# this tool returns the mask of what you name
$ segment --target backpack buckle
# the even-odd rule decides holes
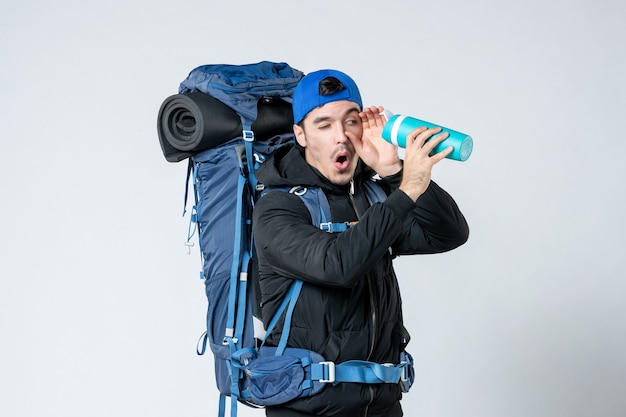
[[[244,141],[253,142],[254,140],[254,133],[252,130],[248,130],[244,129],[242,132],[242,136]]]
[[[320,224],[320,229],[329,233],[336,233],[343,232],[347,230],[351,227],[358,223],[359,222],[349,222],[337,223],[329,222],[325,222]]]
[[[319,227],[320,227],[321,231],[322,230],[330,233],[332,230],[332,222],[324,222],[326,223],[321,223]]]
[[[323,375],[327,375],[328,376],[325,380],[325,378],[320,378],[319,381],[321,383],[333,383],[335,380],[335,363],[330,361],[326,361],[318,363],[323,366]]]

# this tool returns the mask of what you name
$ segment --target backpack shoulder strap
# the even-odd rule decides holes
[[[382,202],[386,200],[387,196],[381,186],[375,181],[370,179],[371,180],[364,181],[363,186],[371,206],[376,203]]]
[[[269,187],[260,185],[262,188],[260,189],[259,198],[266,194],[267,192],[276,190],[290,193],[299,196],[309,211],[311,216],[313,225],[319,225],[324,222],[330,221],[331,217],[329,204],[327,199],[322,190],[318,187],[311,187],[311,188],[299,186],[291,187],[285,186]]]
[[[298,196],[303,202],[309,211],[312,219],[312,224],[320,227],[324,223],[331,222],[331,215],[329,203],[322,189],[318,187],[308,187],[292,187],[289,192]]]
[[[308,187],[296,186],[294,187],[276,187],[264,188],[263,193],[272,190],[281,190],[299,196],[309,211],[311,216],[313,225],[318,225],[321,229],[330,233],[336,233],[345,231],[354,224],[353,222],[333,223],[328,199],[320,187]],[[370,205],[384,201],[387,197],[383,189],[374,180],[368,180],[363,183],[364,189]]]

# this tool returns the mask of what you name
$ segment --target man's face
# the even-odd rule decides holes
[[[348,183],[352,178],[358,162],[358,157],[351,142],[346,135],[346,131],[352,132],[359,139],[362,135],[362,122],[359,116],[360,108],[356,103],[345,100],[328,103],[311,111],[303,120],[303,128],[294,124],[294,133],[299,144],[305,148],[305,158],[308,163],[315,168],[334,184],[342,185]]]

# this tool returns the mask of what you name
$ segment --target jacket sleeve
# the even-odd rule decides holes
[[[469,227],[465,218],[453,198],[435,182],[431,181],[427,189],[414,204],[408,196],[398,189],[402,173],[384,179],[387,187],[387,191],[391,193],[388,200],[396,194],[401,194],[412,206],[411,211],[406,216],[403,229],[393,245],[394,253],[399,255],[418,254],[428,254],[445,252],[456,248],[466,242],[469,236]],[[398,196],[392,203],[392,207],[406,207],[397,202],[401,200]]]
[[[388,204],[377,204],[371,207],[356,225],[341,233],[328,233],[311,224],[311,218],[307,208],[298,196],[280,191],[271,191],[256,203],[253,220],[255,241],[260,271],[268,271],[286,278],[299,279],[319,285],[342,287],[352,287],[385,255],[401,233],[403,226],[403,218]],[[407,213],[411,210],[412,204],[409,199],[410,204]]]
[[[353,287],[392,247],[394,254],[427,254],[448,251],[464,243],[467,239],[469,231],[466,221],[452,198],[433,181],[415,204],[402,190],[393,190],[384,203],[372,204],[356,225],[341,233],[328,233],[311,224],[311,218],[307,208],[299,197],[282,191],[272,191],[258,201],[254,210],[254,233],[260,268],[265,269],[271,268],[274,273],[287,278],[298,279],[320,285],[343,287]]]

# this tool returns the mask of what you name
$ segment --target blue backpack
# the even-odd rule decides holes
[[[264,61],[256,64],[242,65],[206,65],[194,69],[180,85],[179,93],[166,99],[159,110],[158,123],[159,140],[166,160],[174,163],[189,158],[187,185],[192,179],[194,201],[187,244],[193,246],[192,240],[197,230],[203,264],[202,276],[208,301],[207,329],[198,341],[197,353],[203,355],[208,345],[214,357],[216,383],[220,393],[219,416],[225,416],[226,397],[230,397],[231,416],[236,416],[238,401],[256,408],[284,403],[294,398],[317,394],[328,383],[352,382],[375,383],[402,383],[406,391],[413,380],[412,358],[407,353],[400,364],[393,366],[357,361],[336,364],[327,361],[316,352],[286,347],[291,316],[302,286],[302,281],[295,281],[267,329],[262,325],[259,303],[255,301],[259,282],[247,278],[253,264],[252,210],[256,201],[268,192],[256,179],[255,172],[259,165],[278,148],[294,141],[292,130],[291,96],[303,73],[285,64]],[[329,232],[342,232],[349,225],[332,223],[328,202],[320,188],[279,189],[299,196],[310,211],[313,224]],[[283,333],[278,347],[264,346],[265,337],[281,317],[285,317]],[[383,201],[386,197],[381,188],[372,181],[365,187],[371,203]]]

